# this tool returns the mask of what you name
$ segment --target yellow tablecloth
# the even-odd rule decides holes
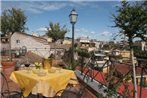
[[[75,78],[76,80],[76,77],[74,73],[74,71],[70,70],[61,69],[60,72],[56,71],[55,73],[48,73],[46,69],[47,74],[44,76],[38,76],[38,75],[33,73],[32,71],[28,72],[27,70],[21,70],[12,72],[11,77],[10,75],[10,79],[17,83],[23,90],[24,88],[24,90],[23,94],[25,98],[26,97],[30,94],[31,90],[33,94],[35,94],[40,93],[46,97],[53,97],[56,92],[62,89],[65,89],[67,85],[70,81],[71,78]],[[75,84],[78,82],[73,82],[73,80],[71,83]],[[55,67],[52,68],[56,69]]]

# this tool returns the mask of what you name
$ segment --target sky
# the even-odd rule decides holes
[[[46,31],[45,27],[49,27],[49,23],[51,22],[56,23],[58,22],[61,26],[67,25],[66,26],[69,30],[70,31],[66,33],[66,37],[71,37],[72,35],[72,25],[70,24],[69,15],[72,9],[74,8],[78,14],[78,18],[76,23],[75,26],[75,38],[84,37],[88,37],[91,39],[95,39],[101,41],[109,41],[113,39],[114,34],[118,32],[119,30],[118,28],[114,28],[110,27],[115,25],[114,24],[112,17],[112,14],[117,14],[116,11],[116,6],[118,6],[120,5],[120,1],[72,1],[74,0],[66,1],[40,1],[30,1],[32,0],[26,1],[6,1],[2,0],[1,5],[1,13],[5,10],[10,9],[13,7],[22,9],[27,17],[27,21],[26,25],[28,28],[29,29],[25,32],[31,34],[33,33],[31,32],[35,32],[40,35],[42,35],[46,33],[43,31]]]

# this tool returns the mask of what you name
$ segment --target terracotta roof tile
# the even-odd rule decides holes
[[[133,98],[133,92],[134,88],[133,87],[133,83],[131,82],[126,82],[128,83],[123,82],[118,88],[117,91],[119,94],[124,95],[124,92],[126,92],[125,89],[125,85],[129,86],[128,87],[128,89],[129,93],[126,95],[130,95],[130,98]],[[99,72],[95,70],[93,70],[93,73],[95,74],[92,74],[97,76],[94,78],[94,79],[104,85],[106,85],[106,81],[105,80],[106,76],[103,72]],[[125,73],[129,71],[128,69],[131,67],[126,66],[128,65],[122,64],[119,66],[117,64],[116,68],[117,66],[117,70],[118,68],[120,72],[125,74]],[[142,98],[147,98],[147,88],[146,90],[143,86],[142,88]],[[140,86],[137,86],[138,98],[139,98],[140,92]],[[84,72],[85,73],[89,70],[87,69],[85,69]],[[78,70],[80,70],[80,67],[77,67]]]

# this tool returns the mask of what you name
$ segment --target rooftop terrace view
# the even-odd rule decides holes
[[[1,0],[1,29],[0,33],[1,37],[0,43],[1,47],[1,59],[0,70],[1,74],[0,79],[0,97],[3,98],[147,98],[147,1],[72,1],[29,1],[7,1]]]

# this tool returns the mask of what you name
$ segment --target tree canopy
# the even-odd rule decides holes
[[[133,39],[138,38],[140,38],[142,40],[147,40],[147,35],[146,37],[147,33],[147,3],[145,0],[144,2],[138,1],[129,3],[125,1],[123,1],[122,0],[120,8],[118,6],[117,13],[115,16],[113,13],[113,17],[115,25],[114,27],[117,27],[121,29],[119,33],[119,35],[125,35],[128,39],[129,42],[133,42]]]
[[[115,16],[113,13],[113,17],[115,25],[114,27],[116,27],[120,28],[120,33],[119,31],[118,35],[122,35],[126,37],[127,37],[129,44],[130,48],[131,60],[133,66],[132,71],[133,69],[133,74],[134,90],[134,98],[137,98],[137,91],[136,78],[136,74],[134,58],[133,47],[133,42],[135,38],[138,38],[144,41],[146,41],[147,39],[147,35],[146,37],[147,33],[147,2],[145,1],[141,1],[131,2],[131,3],[126,1],[122,1],[121,4],[122,5],[117,8],[117,13]]]
[[[84,57],[88,57],[86,58],[90,57],[90,53],[87,51],[89,50],[78,48],[76,50],[79,56]]]
[[[47,31],[46,35],[52,38],[54,42],[58,40],[59,39],[64,39],[65,34],[67,33],[67,29],[66,26],[61,27],[59,23],[54,23],[50,22],[49,27],[47,30]]]
[[[11,8],[13,9],[5,10],[3,11],[1,17],[1,32],[4,34],[11,32],[13,33],[16,32],[24,32],[27,28],[25,26],[27,19],[27,18],[24,13],[21,9]]]

